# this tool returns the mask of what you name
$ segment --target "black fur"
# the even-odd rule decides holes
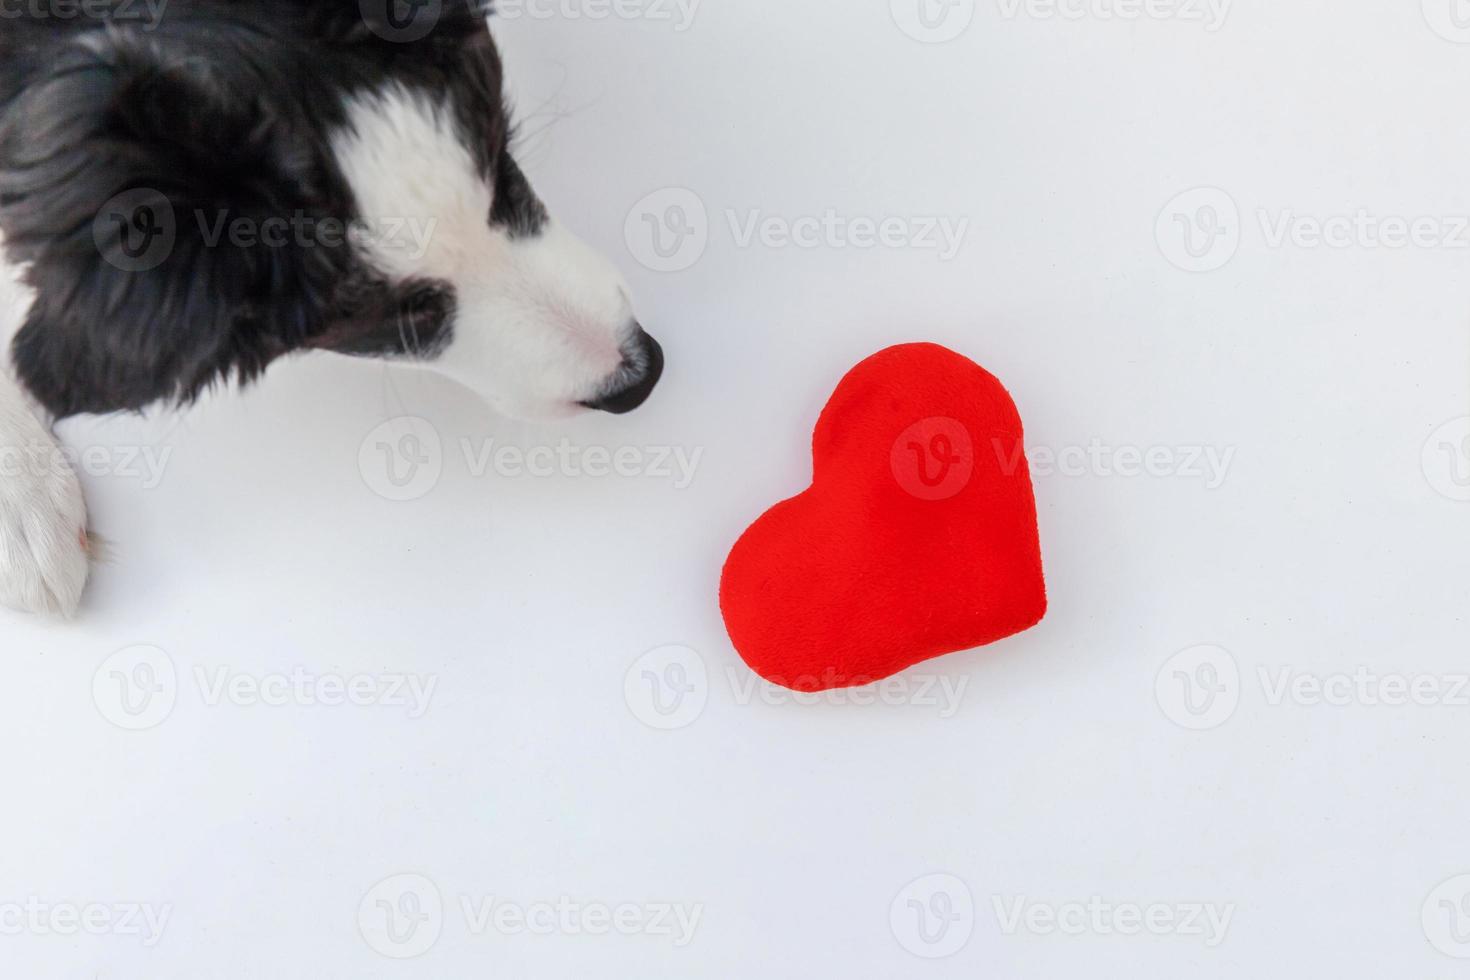
[[[351,194],[329,150],[328,136],[342,125],[345,98],[392,83],[420,88],[451,105],[465,141],[497,193],[491,220],[518,235],[536,234],[546,215],[509,153],[500,61],[487,28],[485,3],[445,0],[430,32],[409,42],[393,38],[415,6],[397,0],[170,0],[156,25],[135,19],[142,0],[111,0],[108,20],[47,16],[44,5],[18,20],[0,21],[0,225],[11,260],[27,264],[38,299],[12,347],[17,373],[54,416],[138,409],[158,400],[188,401],[220,379],[252,380],[274,359],[298,349],[329,349],[351,354],[433,356],[454,330],[454,293],[443,283],[390,286],[365,265],[347,240],[319,232],[355,220]],[[273,218],[301,229],[282,244],[236,241],[209,230],[236,218],[260,227]],[[146,247],[172,235],[161,262]]]

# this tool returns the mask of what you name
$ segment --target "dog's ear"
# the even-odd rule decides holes
[[[298,346],[317,326],[329,291],[347,261],[346,248],[305,247],[288,235],[276,248],[232,234],[231,227],[262,227],[267,218],[346,213],[344,202],[332,201],[324,154],[312,144],[311,129],[261,98],[272,82],[226,60],[167,56],[140,32],[98,32],[69,47],[5,112],[0,130],[0,222],[11,259],[26,265],[38,298],[14,344],[16,367],[35,397],[56,416],[139,408],[160,399],[188,399],[225,374],[253,377],[272,357]]]

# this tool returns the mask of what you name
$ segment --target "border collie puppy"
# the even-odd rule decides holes
[[[77,414],[138,410],[157,402],[185,404],[217,381],[249,382],[283,354],[311,350],[421,362],[479,392],[496,411],[522,418],[560,418],[586,409],[629,412],[646,400],[663,371],[663,352],[637,323],[619,272],[550,218],[510,153],[501,64],[487,24],[488,3],[463,0],[32,0],[0,20],[0,334],[11,356],[0,375],[0,605],[68,616],[78,607],[90,564],[81,486],[52,435],[51,421]]]

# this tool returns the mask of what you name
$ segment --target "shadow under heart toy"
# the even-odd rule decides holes
[[[843,379],[820,416],[813,437],[814,472],[811,488],[765,512],[736,543],[724,567],[720,590],[721,611],[735,648],[755,672],[777,685],[808,692],[871,684],[928,659],[988,644],[1028,629],[1040,621],[1047,609],[1035,506],[1019,413],[1001,382],[975,363],[937,344],[909,344],[886,349],[860,363]]]

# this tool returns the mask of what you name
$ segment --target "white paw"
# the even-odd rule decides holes
[[[89,561],[85,503],[75,472],[49,439],[31,444],[0,444],[0,605],[23,611],[71,617],[77,610],[89,573]]]

